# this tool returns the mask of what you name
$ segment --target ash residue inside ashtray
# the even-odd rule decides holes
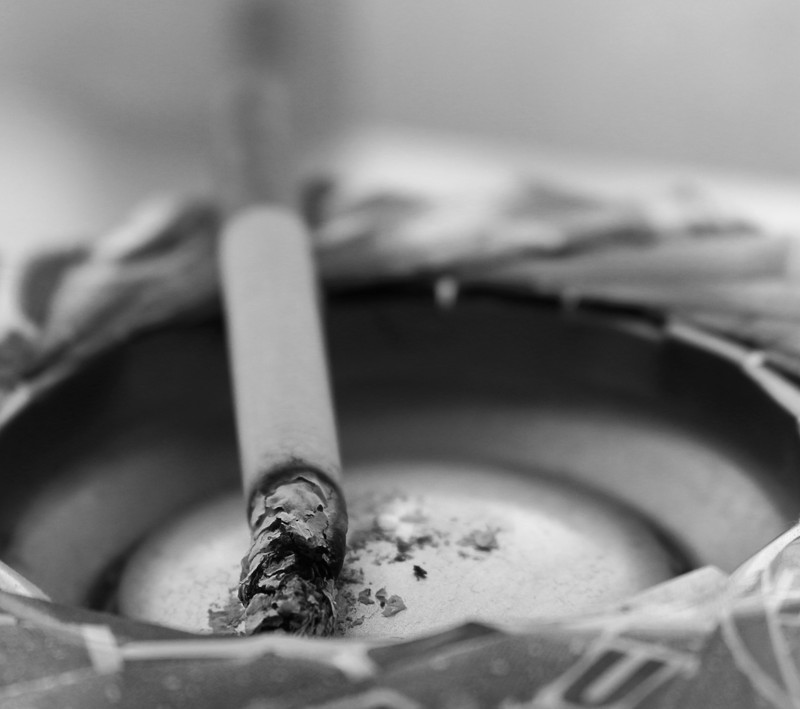
[[[381,615],[385,617],[390,617],[399,613],[407,608],[402,598],[396,594],[389,595],[385,588],[383,587],[376,592],[375,597],[379,604],[382,610]]]
[[[244,609],[238,597],[238,587],[232,587],[230,591],[229,597],[224,605],[218,608],[211,607],[208,612],[208,624],[213,633],[217,635],[244,635]]]
[[[360,526],[352,525],[348,539],[348,561],[358,562],[362,551],[368,551],[373,564],[394,563],[409,561],[414,558],[415,552],[426,547],[438,547],[443,541],[447,533],[433,529],[430,517],[418,502],[403,496],[393,495],[374,500],[374,513]]]
[[[338,588],[336,601],[337,609],[336,634],[341,635],[345,634],[348,629],[361,625],[364,621],[364,615],[359,613],[357,605],[357,595],[347,586]]]
[[[358,634],[395,636],[403,632],[406,625],[424,622],[439,599],[449,598],[453,588],[469,581],[492,554],[501,548],[504,531],[497,516],[476,514],[475,508],[446,506],[436,499],[383,491],[364,494],[353,498],[350,513],[351,523],[345,560],[336,587],[336,635],[346,635],[355,628],[359,628]],[[208,610],[208,626],[216,635],[241,635],[244,631],[242,607],[234,587],[225,601]]]
[[[497,529],[488,529],[475,530],[464,536],[459,542],[462,546],[466,546],[479,551],[488,552],[498,549],[499,547],[497,539]]]
[[[395,615],[406,609],[406,606],[403,600],[399,595],[393,594],[386,599],[382,613],[383,617],[390,617]]]
[[[350,511],[351,522],[344,568],[339,580],[339,623],[343,632],[368,620],[369,633],[389,632],[389,625],[382,631],[384,619],[393,617],[405,610],[412,612],[416,606],[430,606],[431,594],[443,593],[440,584],[451,583],[455,575],[474,572],[462,571],[463,564],[482,563],[491,553],[499,548],[498,535],[501,526],[493,525],[496,519],[485,517],[485,525],[477,524],[473,510],[455,511],[448,505],[446,513],[437,500],[394,492],[381,492],[354,498]],[[438,583],[431,584],[430,578],[435,578]]]

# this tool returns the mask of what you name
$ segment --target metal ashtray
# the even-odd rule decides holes
[[[798,448],[795,422],[738,369],[703,349],[673,340],[659,325],[613,313],[562,312],[551,303],[487,291],[464,295],[455,307],[441,311],[424,288],[354,289],[334,299],[329,309],[329,339],[343,442],[357,514],[351,556],[374,556],[349,563],[352,593],[385,586],[406,600],[405,613],[348,626],[348,633],[401,638],[471,619],[506,623],[599,610],[691,568],[712,565],[729,572],[784,530],[800,514],[800,490],[791,465]],[[185,582],[192,591],[217,573],[209,546],[246,531],[241,509],[213,512],[214,498],[236,485],[235,447],[223,341],[219,327],[209,325],[155,333],[105,356],[10,423],[0,439],[0,460],[6,468],[26,471],[9,480],[3,498],[3,557],[57,602],[102,607],[115,595],[113,573],[147,536],[199,503],[210,504],[185,542],[199,565]],[[147,590],[126,588],[125,601],[141,619],[182,626],[168,595],[178,591],[179,552]],[[381,513],[388,527],[375,537],[376,549],[363,548]],[[198,593],[194,617],[221,600]],[[211,631],[197,620],[184,622],[186,629]],[[152,571],[139,559],[140,584]],[[237,556],[227,560],[235,583]],[[427,572],[424,581],[412,572],[415,565]]]
[[[13,571],[0,567],[1,594],[2,620],[28,641],[46,639],[25,657],[31,677],[63,676],[65,664],[86,670],[73,688],[83,707],[125,701],[208,700],[209,706],[268,697],[292,707],[337,696],[344,704],[362,694],[391,707],[419,697],[484,698],[489,706],[547,691],[564,697],[613,679],[636,692],[650,692],[698,673],[696,656],[716,626],[715,605],[733,597],[725,577],[790,527],[800,512],[800,486],[795,469],[799,445],[791,379],[755,362],[745,347],[648,312],[546,297],[506,285],[465,284],[450,298],[435,297],[436,281],[427,277],[395,277],[370,284],[338,281],[328,296],[328,340],[353,520],[341,595],[340,640],[299,640],[286,637],[232,638],[238,541],[247,528],[234,490],[238,484],[232,408],[222,327],[210,308],[189,308],[213,295],[211,240],[190,240],[192,258],[180,261],[198,289],[175,306],[163,277],[157,298],[137,280],[123,295],[109,252],[131,273],[157,274],[144,260],[172,258],[175,233],[166,229],[160,242],[127,240],[105,248],[60,302],[104,323],[105,292],[115,314],[128,305],[130,340],[109,340],[38,368],[4,402],[0,460],[8,474],[0,504],[0,555]],[[642,593],[650,599],[646,615],[636,613]],[[698,592],[692,570],[712,585]],[[214,233],[196,213],[187,222]],[[188,309],[196,316],[191,322],[174,318]],[[148,294],[145,308],[129,294]]]

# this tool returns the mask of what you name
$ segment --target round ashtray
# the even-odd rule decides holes
[[[337,607],[339,612],[338,636],[377,639],[407,639],[443,630],[468,620],[490,623],[523,625],[534,620],[597,612],[676,575],[688,565],[658,531],[626,507],[575,485],[566,485],[536,471],[507,471],[494,466],[438,461],[434,458],[367,462],[349,468],[345,490],[349,505],[348,551],[340,578]],[[145,540],[126,563],[118,589],[118,611],[126,616],[194,632],[242,633],[243,616],[237,594],[242,552],[251,536],[242,512],[241,492],[235,491],[183,515]],[[428,421],[432,431],[447,421],[446,416]],[[401,421],[396,421],[396,435],[407,436]]]
[[[313,664],[345,647],[372,652],[372,671],[379,674],[382,658],[424,656],[478,638],[492,637],[477,649],[472,670],[518,686],[527,679],[497,655],[497,638],[620,608],[629,597],[708,565],[729,573],[792,524],[800,512],[800,489],[793,463],[800,449],[796,420],[738,366],[710,349],[674,337],[657,320],[613,310],[563,310],[553,301],[484,288],[463,292],[452,307],[438,307],[425,284],[348,288],[331,297],[327,313],[328,339],[351,515],[348,554],[339,587],[341,640],[269,639],[261,650],[283,658],[274,676],[241,660],[254,639],[224,638],[238,632],[236,593],[239,561],[247,546],[246,518],[238,492],[235,437],[223,333],[217,322],[150,332],[96,360],[11,420],[0,434],[0,463],[9,471],[0,503],[1,554],[18,576],[10,588],[0,568],[0,589],[31,595],[37,587],[53,601],[64,624],[71,611],[82,626],[109,623],[120,659],[108,683],[132,664],[144,697],[161,697],[146,672],[171,672],[189,700],[182,661],[201,688],[214,677],[236,697],[288,697],[287,681],[312,694],[291,695],[296,706],[316,696],[344,696],[370,673],[336,665],[342,684]],[[425,677],[417,691],[430,693],[453,677],[412,662],[414,676]],[[239,643],[235,662],[227,649],[214,656],[215,643]],[[206,678],[196,666],[211,662]]]

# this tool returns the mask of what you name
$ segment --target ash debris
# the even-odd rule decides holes
[[[363,624],[367,618],[382,617],[389,619],[408,609],[406,601],[400,594],[388,592],[386,588],[375,589],[364,579],[375,578],[375,566],[409,564],[408,577],[421,582],[436,572],[435,561],[425,551],[442,547],[460,547],[456,553],[461,558],[480,560],[499,548],[497,529],[482,525],[470,530],[463,521],[443,519],[422,500],[396,493],[374,496],[362,502],[362,513],[352,514],[356,508],[351,508],[351,528],[348,536],[344,567],[337,586],[339,614],[336,630],[340,633]]]

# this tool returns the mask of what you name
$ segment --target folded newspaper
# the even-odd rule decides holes
[[[709,566],[681,576],[597,615],[511,627],[471,624],[408,642],[314,641],[285,637],[226,638],[193,634],[54,603],[11,585],[0,596],[0,707],[192,707],[274,708],[577,707],[800,707],[800,526],[792,528],[729,576]],[[789,408],[797,399],[791,377],[800,371],[800,292],[792,272],[798,246],[792,235],[773,235],[713,203],[701,192],[678,189],[648,199],[611,197],[511,171],[491,181],[432,190],[412,179],[385,184],[344,172],[309,181],[304,192],[305,213],[315,232],[319,265],[327,288],[334,290],[363,282],[420,279],[446,285],[445,294],[476,285],[528,292],[562,301],[570,307],[597,303],[658,313],[680,338],[711,338],[725,353],[729,341],[749,374]],[[122,227],[93,241],[18,255],[5,263],[0,286],[0,421],[6,422],[93,357],[146,330],[217,315],[218,307],[215,243],[222,216],[213,202],[176,198],[144,206]]]

